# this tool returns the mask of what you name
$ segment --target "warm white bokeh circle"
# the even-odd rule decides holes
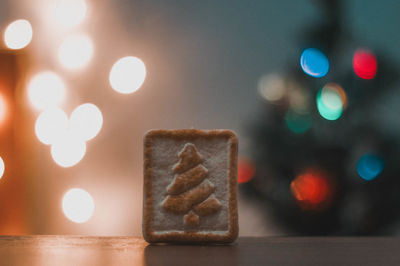
[[[35,132],[38,139],[43,143],[48,145],[55,143],[58,139],[64,135],[68,127],[68,117],[62,109],[55,107],[57,108],[53,108],[47,109],[40,114],[36,121],[35,126]]]
[[[83,158],[86,152],[86,144],[84,141],[77,137],[69,131],[66,131],[64,135],[60,136],[56,141],[56,142],[52,144],[51,149],[51,154],[53,159],[56,163],[62,167],[71,167],[75,165],[80,162]]]
[[[72,27],[77,25],[81,23],[84,19],[86,15],[87,10],[87,6],[85,0],[57,0],[53,3],[55,8],[54,11],[54,19],[61,25],[67,27]]]
[[[134,92],[138,90],[142,85],[145,79],[146,75],[146,69],[145,65],[142,60],[136,57],[129,56],[120,59],[113,65],[110,72],[109,79],[110,84],[113,89],[120,93],[126,94]]]
[[[269,101],[277,101],[281,99],[285,95],[286,91],[286,86],[285,82],[283,78],[276,74],[270,74],[262,77],[260,79],[258,83],[258,90],[261,96],[265,99]]]
[[[33,34],[33,32],[31,24],[27,20],[23,19],[19,19],[9,24],[6,29],[4,35],[4,41],[7,47],[11,49],[21,49],[25,47],[31,42]]]
[[[102,114],[100,110],[96,105],[89,103],[85,103],[75,108],[70,117],[70,129],[72,133],[77,136],[83,140],[87,141],[93,138],[98,134],[102,127],[103,122],[103,118]]]
[[[93,44],[91,39],[87,35],[81,34],[73,35],[66,38],[61,44],[58,50],[58,58],[61,65],[68,69],[80,69],[87,65],[91,59],[93,55]]]
[[[0,159],[0,179],[2,178],[5,170],[5,165],[3,160],[1,156]]]
[[[94,212],[95,206],[94,200],[90,194],[86,191],[82,189],[78,188],[72,188],[65,193],[62,200],[62,206],[63,212],[66,217],[73,222],[78,223],[83,223],[88,221],[92,216]]]
[[[37,74],[32,78],[28,85],[28,97],[31,103],[36,109],[43,110],[49,108],[54,107],[60,104],[64,99],[66,90],[65,85],[61,78],[53,72],[49,71],[45,71]]]

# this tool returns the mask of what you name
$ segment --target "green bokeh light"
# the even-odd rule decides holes
[[[343,102],[340,94],[335,90],[328,87],[323,87],[318,93],[316,99],[317,107],[319,112],[322,117],[328,120],[337,120],[342,115],[343,111]]]
[[[291,110],[290,110],[286,113],[285,117],[285,121],[287,125],[288,128],[293,132],[297,134],[301,134],[306,132],[311,126],[312,122],[311,118],[309,114],[299,114]]]

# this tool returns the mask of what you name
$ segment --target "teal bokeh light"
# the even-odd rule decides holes
[[[303,71],[308,75],[319,78],[323,77],[328,73],[329,69],[329,62],[327,57],[319,50],[315,48],[308,48],[303,51],[300,58],[300,64]]]
[[[367,154],[365,155],[364,155],[358,160],[356,168],[359,176],[365,180],[369,181],[374,179],[383,171],[384,167],[384,159],[379,156],[372,154]]]
[[[285,121],[288,128],[293,132],[297,134],[301,134],[306,132],[311,126],[312,122],[311,118],[309,114],[300,114],[295,112],[291,110],[290,110],[286,113],[285,117]]]
[[[316,98],[317,108],[319,112],[322,117],[328,120],[337,120],[342,115],[343,111],[343,101],[341,96],[338,91],[335,90],[328,87],[323,87],[318,93]]]

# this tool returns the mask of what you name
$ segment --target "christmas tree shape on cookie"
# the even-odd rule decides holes
[[[171,183],[167,188],[167,196],[162,205],[166,210],[176,214],[184,214],[184,224],[192,227],[199,225],[200,220],[199,216],[205,216],[213,214],[220,210],[221,204],[217,198],[213,194],[215,190],[215,186],[207,179],[208,171],[202,164],[204,160],[197,150],[195,145],[191,143],[187,143],[178,155],[180,159],[178,163],[173,166],[173,170],[176,175]]]

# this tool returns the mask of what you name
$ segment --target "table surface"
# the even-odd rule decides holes
[[[57,266],[70,265],[74,266],[99,265],[132,265],[137,266],[144,265],[151,266],[155,265],[172,266],[184,265],[188,266],[205,265],[209,266],[216,265],[220,266],[227,265],[231,266],[242,265],[319,265],[323,266],[336,265],[386,265],[400,265],[400,238],[393,238],[381,237],[377,238],[367,237],[356,238],[352,237],[266,237],[254,238],[242,237],[233,245],[149,245],[140,237],[104,237],[72,236],[0,236],[0,265],[46,265]]]

